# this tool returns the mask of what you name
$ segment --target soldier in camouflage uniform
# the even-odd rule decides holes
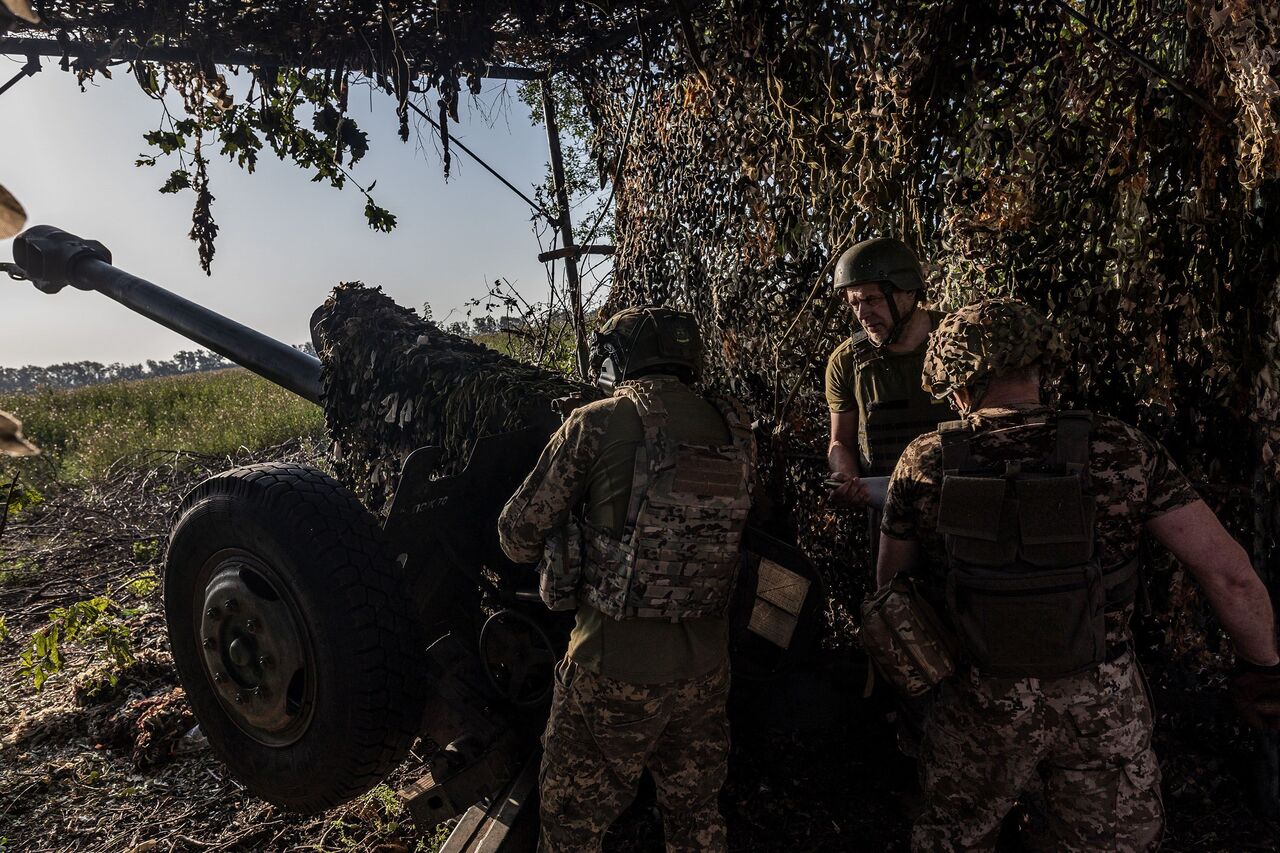
[[[1048,321],[1020,302],[994,298],[949,314],[929,339],[923,383],[937,397],[948,397],[964,418],[912,441],[894,471],[883,516],[879,581],[907,571],[932,592],[933,603],[962,641],[962,666],[944,682],[923,743],[921,773],[926,802],[911,834],[913,850],[991,850],[1004,815],[1024,791],[1041,796],[1046,813],[1046,837],[1032,840],[1041,849],[1064,851],[1143,851],[1158,848],[1163,823],[1158,764],[1151,750],[1152,710],[1129,634],[1139,536],[1144,529],[1172,551],[1201,585],[1242,661],[1234,693],[1249,720],[1272,727],[1280,723],[1280,665],[1269,598],[1242,548],[1233,541],[1160,445],[1115,418],[1057,411],[1039,403],[1039,364],[1058,344]],[[1037,495],[1053,494],[1048,511],[1036,512]],[[952,497],[983,494],[994,499],[954,501]]]
[[[608,828],[631,800],[645,768],[655,780],[669,851],[724,851],[727,843],[717,798],[726,776],[729,736],[725,705],[729,685],[727,604],[738,567],[754,463],[754,445],[742,411],[733,404],[703,399],[689,387],[700,359],[700,337],[691,315],[647,306],[615,314],[595,336],[601,386],[613,396],[574,410],[543,452],[537,466],[505,506],[498,523],[503,550],[517,563],[541,560],[540,594],[549,608],[577,610],[567,655],[557,668],[552,708],[545,732],[541,779],[541,851],[597,851]]]

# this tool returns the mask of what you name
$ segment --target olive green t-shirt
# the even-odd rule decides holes
[[[854,412],[858,415],[860,462],[865,473],[871,468],[872,454],[867,434],[868,416],[873,405],[890,401],[923,412],[934,412],[932,425],[951,417],[945,401],[935,400],[922,387],[923,364],[927,346],[927,338],[911,351],[897,353],[883,348],[875,349],[865,345],[861,354],[852,336],[843,342],[829,355],[825,376],[825,394],[829,409],[834,414]],[[927,312],[934,328],[944,314],[932,310]],[[886,475],[891,469],[893,460],[886,460]],[[929,424],[930,418],[925,418],[922,423]],[[919,431],[928,431],[922,426]]]

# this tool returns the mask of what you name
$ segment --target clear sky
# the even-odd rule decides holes
[[[263,150],[253,176],[215,155],[211,159],[212,212],[220,228],[211,278],[199,268],[196,246],[188,239],[193,193],[162,195],[157,190],[177,161],[150,168],[133,166],[140,154],[151,153],[141,134],[158,127],[161,110],[120,65],[114,80],[101,79],[81,93],[73,77],[45,59],[45,70],[0,96],[0,180],[27,208],[29,225],[52,224],[109,246],[117,266],[291,344],[308,340],[307,318],[337,281],[356,279],[382,286],[399,303],[417,308],[430,301],[439,320],[485,292],[487,283],[499,277],[513,280],[525,296],[546,299],[546,278],[526,203],[458,151],[453,152],[453,175],[446,183],[434,134],[424,123],[421,141],[399,142],[392,100],[384,94],[353,87],[350,114],[370,136],[370,152],[352,171],[365,187],[376,180],[375,200],[398,216],[399,225],[390,235],[370,231],[363,216],[364,199],[353,186],[340,191],[311,181],[309,174]],[[0,275],[0,367],[82,360],[133,363],[194,347],[189,341],[140,317],[99,294],[68,289],[51,296]],[[480,105],[464,104],[456,135],[531,197],[546,173],[546,133],[529,121],[528,108],[516,98],[516,83],[486,82]],[[0,84],[18,72],[22,59],[0,56]],[[12,241],[0,241],[0,260],[12,260]]]

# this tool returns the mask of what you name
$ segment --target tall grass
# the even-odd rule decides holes
[[[268,447],[300,436],[321,437],[325,429],[321,408],[245,370],[236,368],[213,372],[103,384],[71,390],[46,390],[28,394],[0,395],[0,408],[15,413],[24,423],[24,432],[44,449],[43,456],[21,461],[25,480],[85,481],[101,476],[116,459],[145,449],[176,450],[212,455],[229,455],[240,449]],[[5,468],[14,469],[15,461],[0,464],[0,486],[7,480]]]

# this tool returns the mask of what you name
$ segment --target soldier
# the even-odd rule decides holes
[[[724,851],[727,837],[716,799],[726,777],[729,740],[725,703],[729,685],[727,606],[738,566],[754,463],[754,444],[746,419],[736,405],[703,399],[691,389],[701,356],[700,332],[690,314],[662,308],[638,307],[618,312],[596,333],[594,346],[600,386],[612,396],[574,410],[552,438],[535,468],[504,507],[498,525],[503,550],[517,563],[541,559],[540,594],[551,610],[577,609],[567,655],[557,667],[552,707],[543,740],[540,851],[597,851],[608,827],[629,803],[644,769],[654,776],[669,851]]]
[[[914,253],[901,241],[890,237],[862,241],[842,254],[834,271],[834,286],[849,305],[860,328],[830,354],[826,370],[825,389],[830,415],[828,462],[834,487],[830,498],[837,506],[864,507],[870,496],[862,477],[889,475],[904,447],[918,435],[933,430],[946,415],[944,408],[920,387],[925,341],[943,313],[920,309],[925,285],[922,268]],[[873,563],[879,532],[879,513],[869,511]]]
[[[891,238],[875,238],[858,243],[840,255],[834,273],[834,287],[850,307],[860,328],[829,355],[825,377],[825,391],[830,413],[828,460],[833,488],[829,500],[838,507],[866,507],[871,495],[861,477],[888,476],[905,446],[918,435],[933,430],[947,415],[946,409],[919,386],[927,336],[944,314],[922,309],[925,284],[921,263],[903,241]],[[914,758],[930,704],[929,697],[896,701],[898,747],[906,755]],[[867,506],[869,563],[874,574],[879,536],[880,512]]]
[[[878,578],[885,584],[899,571],[913,574],[960,641],[962,666],[944,681],[921,748],[921,779],[926,801],[911,833],[913,850],[991,850],[1002,819],[1023,791],[1039,792],[1047,817],[1043,849],[1067,851],[1146,851],[1158,847],[1163,821],[1158,765],[1151,749],[1152,711],[1128,630],[1138,579],[1138,541],[1144,528],[1168,548],[1197,580],[1234,643],[1240,666],[1233,693],[1246,718],[1261,726],[1280,726],[1280,668],[1268,595],[1242,548],[1228,534],[1160,445],[1114,417],[1056,410],[1040,403],[1039,366],[1058,344],[1048,321],[1023,303],[991,298],[948,315],[929,339],[923,383],[934,396],[949,398],[962,417],[910,443],[893,473],[884,514]]]

